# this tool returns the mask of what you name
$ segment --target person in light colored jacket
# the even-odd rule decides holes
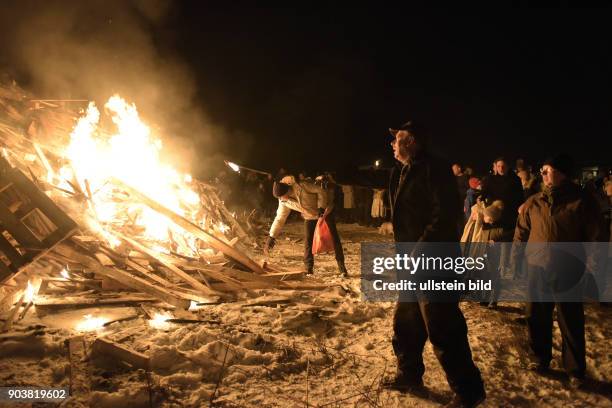
[[[273,248],[291,211],[298,211],[302,216],[304,220],[304,263],[308,274],[313,273],[314,263],[314,257],[312,253],[312,244],[315,231],[319,218],[324,218],[331,232],[334,242],[335,255],[339,270],[343,276],[348,276],[344,261],[344,255],[339,235],[337,231],[334,213],[334,196],[332,187],[324,188],[320,183],[316,183],[306,180],[299,182],[292,176],[285,176],[278,182],[274,183],[273,194],[279,201],[275,219],[272,224],[264,250],[266,254]]]

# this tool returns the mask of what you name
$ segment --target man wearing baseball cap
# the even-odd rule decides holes
[[[394,138],[392,144],[395,159],[400,163],[390,177],[389,190],[395,243],[417,243],[423,248],[428,248],[428,242],[434,247],[439,243],[459,243],[459,226],[462,222],[462,207],[457,184],[448,162],[431,154],[428,149],[426,128],[409,121],[398,129],[388,129]],[[404,392],[426,394],[422,378],[424,374],[423,354],[425,343],[429,339],[436,355],[446,374],[449,385],[456,395],[449,407],[475,407],[485,399],[485,392],[480,372],[473,361],[467,334],[466,322],[455,298],[443,301],[428,298],[424,295],[414,298],[400,299],[396,306],[393,324],[394,333],[392,343],[398,364],[397,375],[387,386]],[[460,247],[456,244],[457,253],[460,254]]]

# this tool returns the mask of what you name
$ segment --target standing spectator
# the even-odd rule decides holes
[[[457,301],[436,302],[420,292],[413,301],[399,301],[395,311],[393,327],[394,333],[392,344],[398,363],[398,374],[389,386],[407,392],[418,392],[424,388],[422,378],[425,369],[422,354],[427,338],[431,341],[436,355],[445,372],[449,384],[456,396],[449,406],[456,407],[475,407],[485,399],[485,392],[480,373],[473,361],[467,335],[467,326]],[[395,157],[401,164],[391,175],[389,193],[392,205],[392,222],[395,242],[458,242],[458,226],[461,215],[461,204],[457,187],[448,163],[431,155],[426,147],[426,139],[423,129],[408,123],[399,130],[390,130],[395,138],[392,145]]]
[[[373,189],[373,198],[371,210],[371,215],[374,221],[374,226],[378,226],[382,221],[385,215],[384,197],[385,189]]]
[[[463,172],[463,170],[460,164],[454,163],[452,167],[453,174],[455,175],[462,203],[466,197],[467,191],[469,187],[468,180],[469,182],[469,176]]]
[[[483,179],[481,198],[488,207],[493,201],[500,200],[503,204],[503,210],[499,221],[489,225],[483,226],[483,229],[500,227],[503,229],[499,242],[511,242],[513,237],[517,219],[519,206],[523,203],[524,199],[523,187],[519,178],[515,173],[510,171],[504,158],[499,157],[494,162],[494,168],[495,174]],[[499,265],[499,270],[502,274],[507,267],[510,253],[510,246],[506,245],[501,245]],[[489,259],[489,262],[493,263],[494,259]]]
[[[363,186],[354,186],[357,211],[357,217],[359,225],[370,226],[371,216],[372,191],[370,188]]]
[[[520,179],[524,194],[524,198],[526,199],[539,191],[537,179],[533,174],[529,168],[523,168],[516,173]]]
[[[592,196],[571,181],[572,161],[568,155],[560,154],[545,161],[541,171],[545,190],[529,198],[525,204],[524,211],[519,217],[514,236],[514,242],[543,243],[541,242],[593,242],[602,240],[605,236],[601,214],[597,210],[597,204]],[[575,389],[583,385],[586,367],[585,322],[582,302],[539,302],[533,298],[527,305],[527,317],[530,345],[533,356],[532,369],[542,372],[548,371],[552,355],[552,342],[553,310],[557,308],[557,319],[562,337],[562,357],[564,367],[570,378],[570,386]],[[552,294],[553,298],[558,296],[559,288],[565,286],[569,279],[578,282],[586,270],[584,264],[576,258],[557,251],[553,254],[540,251],[533,251],[527,255],[529,289],[537,288],[542,293]],[[518,264],[517,251],[513,251],[513,266]]]
[[[354,222],[354,214],[355,202],[354,191],[353,186],[349,185],[342,185],[343,197],[343,205],[345,216],[346,223],[350,223]]]
[[[470,220],[472,207],[476,204],[477,200],[480,195],[481,191],[481,181],[476,177],[471,177],[468,182],[469,188],[466,193],[466,197],[464,201],[464,206],[465,220]]]

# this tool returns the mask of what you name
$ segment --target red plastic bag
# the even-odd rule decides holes
[[[324,218],[320,218],[317,223],[313,239],[312,252],[313,255],[334,251],[334,244],[332,235],[330,230]]]

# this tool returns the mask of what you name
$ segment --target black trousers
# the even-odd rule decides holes
[[[579,302],[550,301],[546,302],[527,302],[526,313],[529,335],[529,345],[537,363],[549,364],[552,358],[553,328],[553,314],[555,307],[557,310],[557,320],[562,336],[562,355],[563,365],[568,375],[583,378],[586,370],[586,362],[585,321],[583,303]],[[555,301],[555,291],[550,289],[550,285],[542,281],[543,269],[529,264],[528,268],[530,289],[541,289],[543,285],[549,286],[548,297]],[[537,295],[532,295],[532,299],[537,299]]]
[[[310,270],[314,267],[314,257],[312,253],[312,247],[314,235],[317,223],[318,220],[304,220],[304,233],[305,237],[304,242],[304,263],[307,269]],[[340,237],[337,230],[334,212],[332,212],[325,218],[333,238],[334,244],[335,257],[338,263],[344,263],[344,255]]]
[[[585,352],[586,354],[583,304],[566,302],[558,303],[545,302],[540,303],[527,303],[527,318],[531,349],[538,363],[549,364],[552,358],[553,328],[553,309],[557,307],[557,319],[562,337],[562,355],[563,365],[568,375],[581,378],[585,376],[586,364]]]
[[[431,302],[427,300],[420,300],[416,302],[399,302],[396,307],[393,326],[394,334],[392,341],[393,348],[398,361],[398,373],[412,380],[417,381],[421,379],[425,369],[422,355],[425,343],[428,337],[431,342],[435,353],[446,374],[448,383],[453,391],[460,396],[468,396],[480,393],[484,388],[479,369],[474,364],[467,336],[467,325],[457,302]]]

